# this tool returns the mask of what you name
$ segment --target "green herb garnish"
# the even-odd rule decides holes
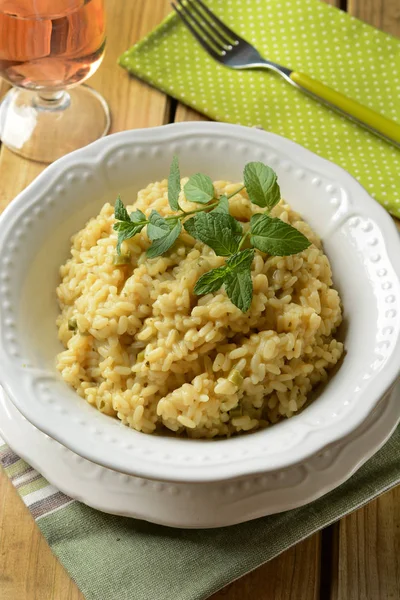
[[[179,165],[177,156],[174,156],[170,169],[170,174],[168,180],[168,198],[169,204],[172,210],[176,211],[180,210],[179,201],[179,195],[181,190]]]
[[[225,266],[209,271],[199,278],[194,288],[194,292],[198,295],[202,295],[215,292],[224,285],[226,292],[232,303],[236,306],[243,312],[247,312],[251,304],[253,293],[253,288],[251,276],[251,266],[254,256],[255,249],[247,249],[232,255],[226,262]]]
[[[150,240],[153,241],[167,236],[171,229],[170,222],[166,221],[156,210],[152,210],[149,218],[149,222],[147,228],[147,234]]]
[[[264,207],[270,210],[279,202],[281,196],[276,173],[269,167],[260,162],[251,162],[246,165],[244,169],[244,183],[251,201],[255,204],[261,207]]]
[[[218,205],[210,212],[215,213],[229,214],[229,200],[227,196],[223,195],[219,199]]]
[[[190,177],[190,178],[184,187],[185,196],[188,201],[204,204],[208,204],[214,197],[214,188],[213,183],[210,177],[202,174],[198,173]]]
[[[229,214],[214,211],[210,213],[201,212],[185,222],[184,226],[187,232],[195,238],[212,248],[218,256],[229,256],[235,253],[238,249],[243,233],[241,224]]]
[[[143,229],[143,228],[148,222],[145,215],[140,210],[135,211],[129,215],[119,195],[115,204],[115,218],[120,222],[114,224],[114,228],[118,233],[117,253],[121,254],[121,245],[124,240],[132,238]]]
[[[115,205],[115,219],[114,230],[118,232],[117,254],[122,257],[121,245],[124,241],[133,237],[147,225],[147,234],[152,243],[146,252],[149,258],[156,258],[169,250],[178,238],[182,230],[182,225],[189,235],[207,245],[218,255],[227,258],[225,265],[206,272],[199,278],[194,288],[194,294],[201,295],[217,292],[223,286],[233,304],[243,312],[249,310],[253,294],[251,267],[256,249],[274,256],[285,256],[299,253],[310,246],[309,240],[297,229],[277,218],[271,217],[268,213],[280,201],[280,191],[276,174],[270,167],[259,162],[248,163],[244,170],[244,185],[228,197],[224,195],[217,199],[211,178],[200,173],[193,175],[184,186],[185,197],[188,201],[204,205],[187,213],[179,205],[179,197],[181,189],[178,158],[174,155],[168,180],[168,199],[170,207],[176,214],[164,218],[155,210],[151,211],[148,219],[139,209],[129,215],[119,196]],[[266,212],[253,215],[248,229],[244,234],[242,224],[229,213],[229,198],[245,188],[252,203],[266,209]],[[245,243],[252,247],[242,249]]]
[[[68,321],[68,330],[71,331],[76,332],[78,328],[77,322],[76,318],[70,318]]]
[[[231,371],[228,376],[228,380],[236,386],[239,387],[242,385],[244,379],[240,372],[236,369],[231,370]]]
[[[159,237],[153,241],[152,245],[147,249],[147,256],[150,258],[154,258],[159,256],[165,253],[175,242],[179,236],[181,232],[182,228],[182,224],[179,219],[175,219],[171,224],[173,224],[168,233],[162,237]]]
[[[122,253],[114,255],[113,260],[113,264],[117,266],[126,265],[130,263],[131,261],[131,256],[130,252],[126,252],[128,253]]]
[[[298,253],[307,248],[311,244],[300,231],[278,218],[273,218],[265,214],[256,214],[251,217],[251,235],[250,240],[252,245],[259,250],[275,256],[284,256]]]

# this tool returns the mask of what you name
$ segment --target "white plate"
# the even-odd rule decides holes
[[[32,426],[20,413],[0,388],[0,434],[15,452],[45,476],[50,483],[69,496],[103,512],[137,518],[164,525],[183,528],[209,528],[227,526],[299,507],[316,499],[343,483],[369,458],[381,447],[395,429],[399,419],[397,407],[400,397],[400,382],[378,405],[365,423],[347,439],[333,445],[320,454],[296,466],[276,472],[218,483],[188,484],[177,484],[152,481],[119,473],[94,464],[78,456]]]
[[[78,454],[103,466],[140,477],[179,482],[219,481],[288,467],[350,434],[364,421],[400,373],[400,241],[393,223],[388,215],[348,173],[284,138],[265,132],[238,126],[218,123],[183,123],[163,127],[123,132],[103,139],[58,161],[46,169],[3,213],[0,228],[0,347],[1,381],[14,404],[34,425]],[[240,181],[244,164],[252,160],[260,160],[271,165],[277,172],[283,195],[310,223],[321,237],[333,267],[334,278],[343,299],[346,330],[346,355],[342,365],[315,402],[299,414],[265,430],[225,440],[203,441],[145,435],[128,428],[95,410],[66,385],[55,369],[55,356],[61,349],[55,325],[57,306],[55,295],[59,266],[67,258],[70,248],[69,237],[97,212],[105,200],[113,202],[118,192],[129,199],[143,184],[166,177],[173,153],[180,155],[182,176],[200,170],[213,177]]]

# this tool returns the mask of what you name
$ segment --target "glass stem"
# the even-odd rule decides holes
[[[35,107],[40,110],[58,111],[66,109],[70,104],[70,97],[68,93],[64,90],[50,91],[46,91],[44,90],[36,93],[33,103]]]

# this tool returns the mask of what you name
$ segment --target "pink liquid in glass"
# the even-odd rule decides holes
[[[105,41],[105,20],[103,0],[0,0],[0,75],[15,86],[37,90],[53,90],[62,89],[81,82],[91,76],[97,69],[104,55]]]

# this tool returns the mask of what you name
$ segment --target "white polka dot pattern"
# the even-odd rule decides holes
[[[343,167],[356,177],[369,193],[394,215],[400,218],[400,151],[298,91],[274,73],[261,70],[237,71],[226,68],[209,57],[174,15],[170,15],[159,27],[120,58],[120,64],[136,75],[215,120],[224,121],[250,126],[258,126],[291,139]],[[233,0],[208,0],[208,5],[230,26],[257,47],[263,56],[291,68],[304,72],[394,120],[400,122],[400,41],[332,7],[315,0],[241,0],[240,4]]]

